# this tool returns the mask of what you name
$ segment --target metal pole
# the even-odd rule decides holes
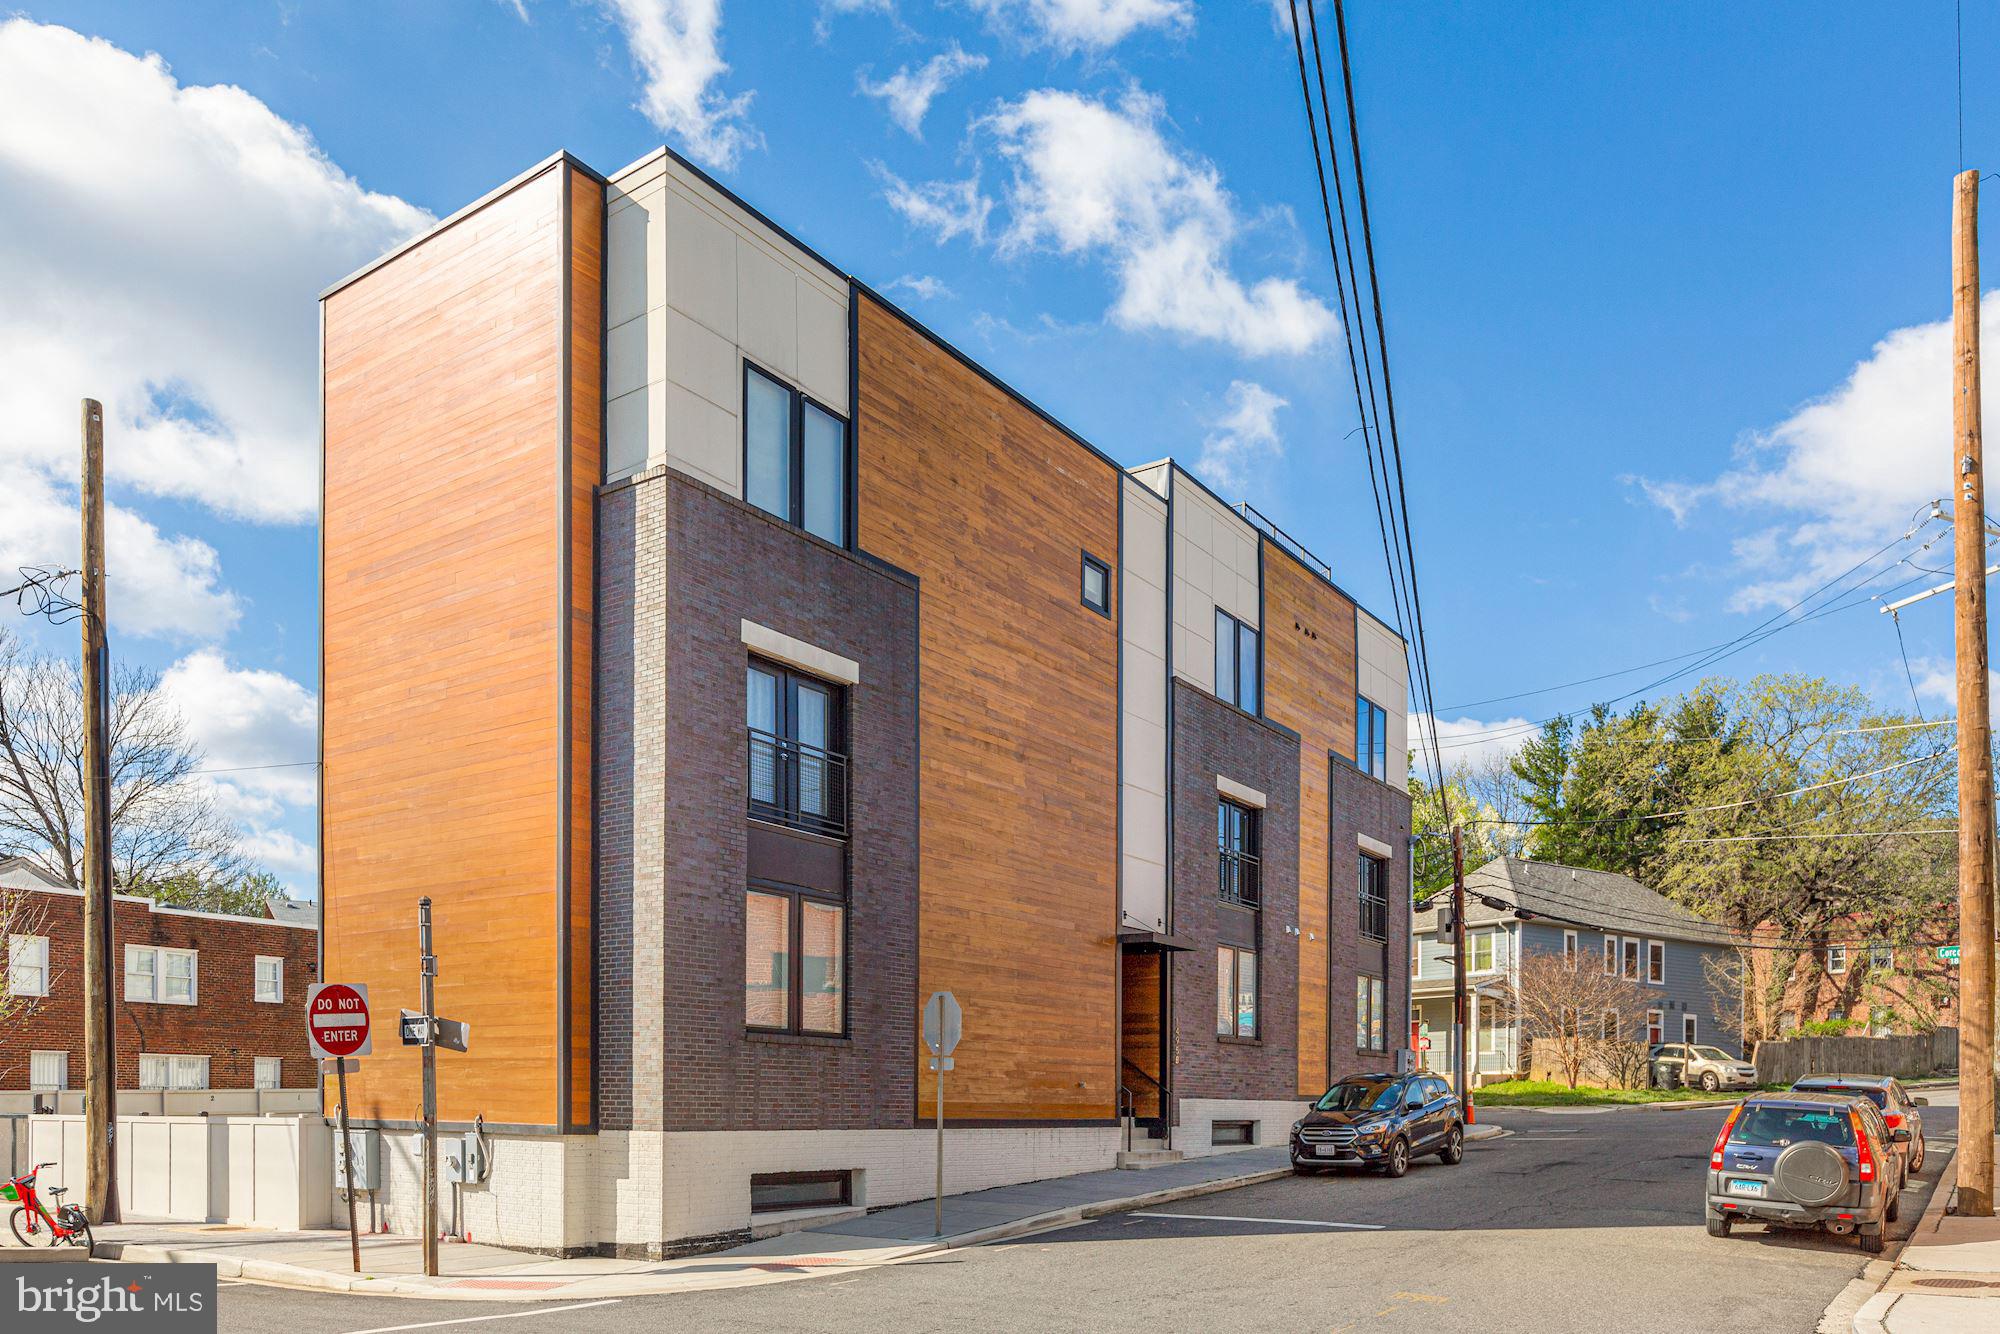
[[[419,927],[421,962],[421,1006],[425,1027],[425,1040],[421,1047],[422,1088],[421,1127],[423,1146],[423,1251],[424,1271],[427,1276],[437,1276],[439,1272],[437,1202],[435,994],[436,961],[432,945],[431,899],[426,895],[419,902]]]
[[[84,797],[85,806],[83,871],[86,1213],[97,1224],[118,1219],[114,1145],[117,1065],[114,1007],[110,974],[115,944],[111,844],[106,568],[104,520],[102,408],[96,400],[82,400],[82,681]]]
[[[1954,464],[1960,484],[1953,504],[1958,735],[1960,974],[1960,1107],[1957,1167],[1959,1214],[1989,1218],[1994,1212],[1994,792],[1991,768],[1980,358],[1980,304],[1977,219],[1979,171],[1967,169],[1955,178],[1953,241]]]
[[[944,1178],[944,1057],[940,1055],[933,1058],[933,1065],[936,1071],[936,1157],[935,1180],[935,1235],[942,1237],[942,1201]]]
[[[1451,831],[1453,870],[1453,914],[1455,929],[1453,935],[1453,1060],[1455,1093],[1463,1106],[1467,1094],[1466,1023],[1467,1013],[1465,892],[1464,883],[1462,837],[1460,828],[1455,824]]]
[[[350,1137],[347,1086],[347,1059],[336,1059],[339,1107],[339,1126],[342,1158],[347,1167],[347,1179],[345,1192],[347,1217],[350,1235],[352,1266],[354,1273],[360,1273],[358,1238],[354,1198],[356,1167],[351,1150],[352,1144]]]

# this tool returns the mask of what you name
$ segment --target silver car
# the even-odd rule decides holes
[[[1649,1060],[1655,1086],[1669,1088],[1678,1086],[1697,1087],[1710,1093],[1726,1089],[1753,1088],[1758,1086],[1756,1067],[1713,1046],[1682,1044],[1662,1044],[1651,1048]]]

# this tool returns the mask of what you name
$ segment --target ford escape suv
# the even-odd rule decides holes
[[[1816,1093],[1794,1092],[1750,1097],[1731,1111],[1712,1148],[1706,1188],[1706,1227],[1711,1236],[1727,1237],[1736,1222],[1759,1222],[1771,1227],[1820,1228],[1839,1236],[1857,1234],[1862,1252],[1880,1254],[1885,1226],[1899,1217],[1898,1196],[1904,1184],[1904,1157],[1898,1150],[1910,1135],[1907,1128],[1890,1129],[1868,1099]]]
[[[1304,1175],[1331,1166],[1368,1166],[1390,1177],[1402,1177],[1413,1157],[1434,1154],[1446,1165],[1455,1165],[1463,1159],[1464,1125],[1462,1107],[1443,1079],[1433,1075],[1380,1073],[1349,1076],[1331,1087],[1292,1128],[1290,1154],[1293,1171]]]

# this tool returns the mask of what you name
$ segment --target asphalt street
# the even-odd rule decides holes
[[[1469,1148],[1461,1166],[1419,1163],[1400,1181],[1350,1174],[1285,1179],[988,1246],[857,1273],[749,1289],[620,1301],[591,1307],[478,1305],[312,1293],[233,1283],[219,1298],[222,1331],[335,1334],[427,1328],[519,1334],[545,1330],[856,1331],[1182,1331],[1591,1331],[1809,1331],[1866,1261],[1854,1239],[1745,1229],[1728,1239],[1709,1239],[1702,1226],[1701,1176],[1724,1109],[1565,1112],[1509,1110],[1489,1116],[1512,1133]],[[1930,1159],[1893,1235],[1908,1235],[1956,1133],[1955,1097],[1938,1089],[1926,1114]]]

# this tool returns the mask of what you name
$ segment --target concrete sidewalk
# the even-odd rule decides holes
[[[292,1287],[443,1299],[540,1301],[640,1296],[758,1285],[870,1268],[948,1249],[976,1245],[1112,1213],[1230,1189],[1290,1175],[1288,1153],[1283,1147],[1266,1147],[1199,1158],[1141,1171],[1112,1169],[946,1197],[943,1237],[934,1234],[933,1202],[913,1203],[720,1251],[673,1260],[549,1259],[480,1244],[447,1243],[440,1249],[440,1277],[422,1276],[419,1243],[411,1237],[362,1237],[362,1274],[353,1273],[345,1231],[274,1232],[213,1225],[129,1224],[100,1228],[96,1257],[154,1263],[214,1263],[221,1276]],[[1499,1127],[1479,1126],[1468,1137],[1487,1140],[1501,1134]]]
[[[1851,1325],[1856,1334],[1984,1334],[2000,1329],[2000,1218],[1961,1218],[1948,1212],[1955,1190],[1948,1182],[1940,1184],[1881,1290],[1857,1310]]]

